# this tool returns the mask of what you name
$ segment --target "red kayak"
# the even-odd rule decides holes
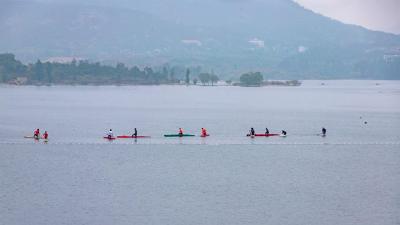
[[[138,136],[124,135],[120,135],[122,136],[117,136],[117,138],[150,138],[150,136]]]
[[[114,140],[118,138],[114,137],[110,137],[106,136],[102,138],[105,138],[103,139]]]
[[[267,137],[274,136],[278,136],[281,134],[275,134],[271,133],[269,134],[256,134],[253,136],[258,137]],[[253,135],[247,134],[248,137],[251,136]]]

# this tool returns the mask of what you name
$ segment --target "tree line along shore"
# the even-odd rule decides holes
[[[196,85],[213,86],[219,83],[220,77],[212,72],[208,73],[201,72],[201,69],[196,68],[192,69],[190,68],[172,67],[166,66],[154,68],[150,67],[139,68],[138,66],[128,67],[124,63],[119,63],[115,66],[107,65],[103,65],[98,62],[92,63],[86,60],[73,60],[69,63],[49,62],[43,62],[39,60],[35,63],[25,64],[15,59],[15,55],[8,53],[0,54],[0,83],[15,85],[158,85],[162,84],[187,85]],[[253,87],[258,86],[274,85],[289,86],[298,86],[302,83],[296,80],[286,81],[266,81],[260,72],[249,72],[241,75],[238,81],[229,80],[225,80],[225,85],[242,86],[249,86]]]

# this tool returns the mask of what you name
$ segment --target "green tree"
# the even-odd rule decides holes
[[[241,74],[240,81],[241,85],[244,86],[261,86],[263,82],[264,79],[262,74],[259,72],[249,72],[251,73],[246,73],[242,75]]]
[[[200,82],[204,85],[209,83],[210,81],[211,75],[207,73],[200,73],[198,77],[199,77]]]
[[[34,75],[33,80],[38,81],[36,82],[41,82],[43,80],[45,71],[44,68],[43,63],[39,60],[38,59],[34,66]]]
[[[219,80],[219,77],[217,75],[213,74],[210,76],[211,85],[213,86],[215,82],[216,84]]]
[[[176,81],[175,75],[175,71],[173,67],[170,71],[170,74],[169,78],[172,83],[175,83]]]
[[[123,78],[128,72],[128,68],[124,65],[126,64],[120,63],[119,62],[116,66],[116,73],[117,73],[116,75],[117,83],[120,84],[122,80],[122,76]]]
[[[52,70],[53,64],[49,62],[47,62],[45,63],[44,76],[44,82],[50,84],[52,83]]]
[[[186,81],[185,79],[186,85],[188,85],[190,84],[190,71],[188,68],[186,71],[186,77],[185,75]]]
[[[168,79],[168,71],[165,65],[162,70],[162,75]]]
[[[27,76],[28,73],[27,66],[24,65],[19,61],[15,59],[15,55],[7,53],[5,54],[0,54],[0,82],[6,82],[10,80],[14,79],[20,76]]]
[[[3,66],[0,65],[0,83],[4,83],[6,80],[5,74]]]

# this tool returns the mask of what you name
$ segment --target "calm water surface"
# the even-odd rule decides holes
[[[322,81],[307,81],[300,87],[276,87],[254,88],[226,87],[143,86],[131,87],[24,87],[0,86],[0,224],[317,224],[400,224],[400,212],[400,81]],[[105,141],[102,137],[107,129],[112,128],[116,134],[130,134],[135,126],[139,129],[139,134],[153,136],[149,139]],[[201,127],[206,127],[211,134],[210,138],[163,138],[163,134],[176,132],[180,126],[188,133],[199,134]],[[289,136],[251,139],[244,136],[251,126],[261,133],[268,127],[271,132],[287,131]],[[47,129],[51,135],[48,144],[22,138],[32,133],[35,128]],[[327,127],[328,135],[324,138],[317,136],[322,127]]]

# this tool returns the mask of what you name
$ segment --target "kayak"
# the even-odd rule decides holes
[[[48,138],[46,139],[42,137],[39,137],[37,138],[33,136],[24,136],[24,138],[35,139],[36,140],[43,139],[43,141],[47,142],[49,139]]]
[[[24,138],[28,138],[37,139],[42,139],[42,137],[26,136],[24,136]]]
[[[188,134],[181,134],[183,135],[177,134],[167,134],[163,136],[166,137],[192,137],[196,135]]]
[[[150,138],[150,136],[138,136],[124,135],[120,135],[122,136],[117,136],[117,138]]]
[[[270,133],[272,134],[257,134],[253,135],[247,134],[248,138],[249,136],[256,137],[267,137],[274,136],[278,136],[281,134],[276,134]]]
[[[106,136],[102,138],[110,140],[115,140],[116,138],[117,137],[112,137],[110,138]]]

